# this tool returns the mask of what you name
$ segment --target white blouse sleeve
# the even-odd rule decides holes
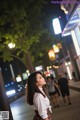
[[[48,117],[47,113],[47,109],[45,103],[45,98],[42,94],[38,93],[37,94],[37,95],[34,99],[34,104],[36,108],[37,109],[39,114],[41,117],[42,118],[44,119]]]

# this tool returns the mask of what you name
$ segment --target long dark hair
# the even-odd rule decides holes
[[[37,72],[35,72],[29,75],[31,76],[28,77],[27,90],[27,102],[31,105],[33,105],[33,101],[34,93],[36,92],[41,93],[45,98],[45,96],[39,89],[36,84],[37,80],[36,76],[38,75],[36,74],[41,74],[43,76],[41,72],[35,71]],[[43,88],[43,89],[45,93],[44,86]]]

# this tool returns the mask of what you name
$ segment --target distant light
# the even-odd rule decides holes
[[[59,48],[60,50],[62,48],[62,44],[61,43],[57,43],[57,45]]]
[[[59,53],[59,47],[58,46],[54,44],[53,47],[54,53]]]
[[[22,80],[19,74],[16,78],[17,83],[18,82],[21,82]]]
[[[44,73],[46,77],[49,76],[50,76],[51,72],[47,70],[47,71],[44,72]]]
[[[10,49],[14,48],[15,46],[15,44],[13,43],[9,43],[8,46]]]
[[[26,70],[28,77],[30,74],[29,70]]]
[[[66,62],[65,65],[67,66],[71,64],[71,62]]]
[[[11,85],[15,84],[13,83],[15,82],[11,82]]]
[[[7,88],[7,85],[5,85],[5,88]]]
[[[68,11],[66,10],[63,12],[66,14],[68,14]]]
[[[27,84],[25,84],[25,88],[27,88]]]
[[[66,61],[65,65],[67,66],[68,64]]]
[[[23,79],[24,80],[26,80],[28,78],[28,74],[25,72],[26,73],[22,73]]]
[[[7,86],[10,86],[10,84],[7,84]]]
[[[21,91],[21,89],[18,89],[18,91]]]
[[[57,17],[60,18],[61,18],[61,16]]]
[[[7,91],[6,93],[8,96],[16,93],[16,91],[14,90],[9,90],[11,91]]]
[[[72,64],[70,63],[72,62],[68,62],[68,65]]]
[[[50,59],[51,61],[52,59],[52,61],[56,59],[55,53],[54,52],[52,48],[50,51],[49,49],[48,55]]]
[[[29,73],[29,70],[26,70],[27,73]]]
[[[53,27],[55,34],[58,34],[62,32],[61,29],[60,23],[58,18],[56,18],[52,20]]]
[[[34,70],[38,71],[43,70],[43,67],[42,66],[38,66],[34,68],[36,69]]]

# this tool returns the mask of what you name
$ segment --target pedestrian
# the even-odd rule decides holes
[[[72,72],[73,80],[76,80],[76,73],[74,71]]]
[[[50,98],[54,105],[54,108],[59,107],[58,100],[58,96],[57,87],[58,87],[56,83],[54,82],[54,78],[52,76],[48,76],[47,79],[47,85]]]
[[[68,80],[68,74],[65,70],[64,77],[66,77]]]
[[[49,99],[48,98],[46,95],[45,90],[44,92],[44,87],[46,84],[46,82],[41,72],[35,71],[37,72],[34,72],[31,74],[30,75],[28,78],[27,91],[27,101],[31,106],[32,104],[34,111],[35,109],[35,115],[33,119],[34,120],[52,120],[51,115],[52,112]]]
[[[64,104],[65,105],[67,105],[67,101],[68,99],[68,104],[71,105],[70,94],[69,88],[69,84],[68,79],[64,77],[61,75],[59,75],[58,84],[63,98]]]

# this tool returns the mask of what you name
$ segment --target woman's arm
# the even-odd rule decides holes
[[[59,89],[59,85],[58,84],[54,82],[54,86],[58,89]]]

